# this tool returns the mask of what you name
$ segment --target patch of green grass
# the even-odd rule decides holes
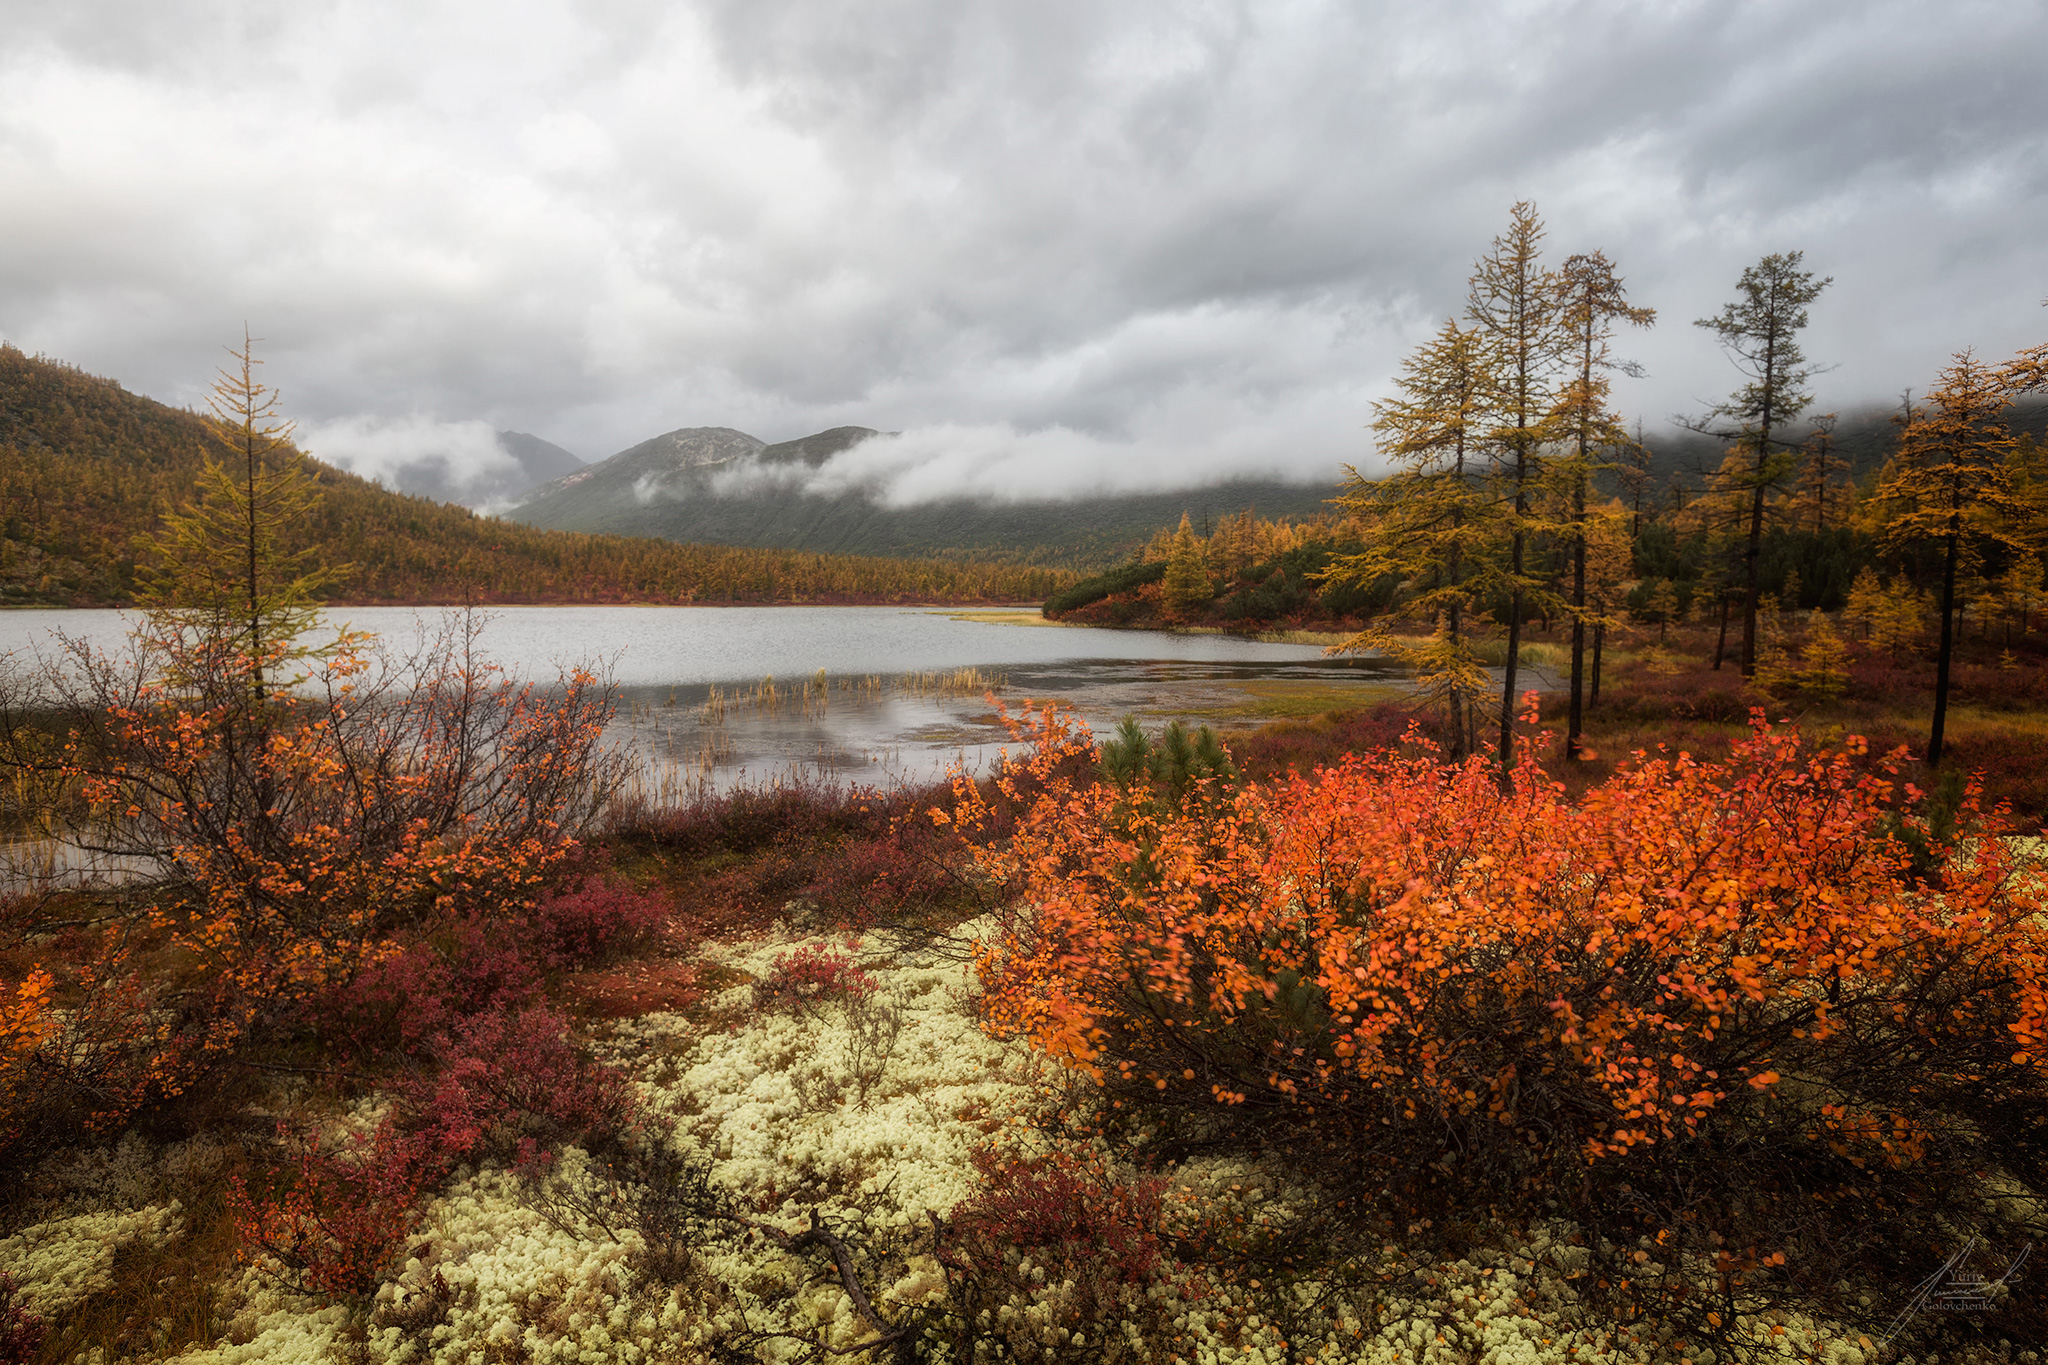
[[[1365,708],[1381,702],[1408,697],[1408,689],[1392,684],[1357,684],[1333,685],[1315,682],[1256,681],[1233,684],[1233,689],[1247,699],[1242,704],[1225,709],[1217,714],[1234,718],[1257,719],[1299,719]]]
[[[941,613],[955,620],[968,622],[1033,627],[1082,627],[1090,623],[1046,619],[1038,608],[1010,608],[1006,609],[981,609],[951,610]]]

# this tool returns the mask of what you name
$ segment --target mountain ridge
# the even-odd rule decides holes
[[[1121,561],[1184,511],[1201,521],[1257,506],[1266,515],[1303,519],[1324,513],[1336,479],[1327,484],[1243,478],[1147,493],[994,501],[963,496],[901,507],[882,506],[861,488],[827,494],[810,490],[803,475],[880,432],[846,425],[773,445],[727,427],[688,427],[664,433],[528,492],[498,514],[509,520],[552,529],[649,536],[689,543],[740,545],[841,554],[1097,567]]]
[[[468,509],[398,492],[308,456],[307,469],[321,496],[291,534],[327,563],[352,568],[333,600],[338,603],[855,602],[1008,602],[1040,599],[1070,576],[1042,570],[923,560],[912,562],[554,532],[477,515]],[[108,606],[134,602],[140,541],[165,510],[192,499],[203,464],[222,452],[203,417],[129,392],[114,381],[0,343],[0,606]]]

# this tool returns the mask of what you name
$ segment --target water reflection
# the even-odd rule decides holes
[[[956,764],[978,772],[1010,738],[999,712],[981,688],[915,686],[915,677],[898,674],[775,683],[786,699],[779,709],[739,702],[723,687],[627,688],[615,731],[647,761],[642,780],[655,800],[802,772],[832,779],[886,783],[937,777]],[[1127,713],[1157,720],[1242,721],[1248,699],[1242,684],[1297,683],[1322,689],[1401,682],[1382,661],[1328,660],[1313,656],[1280,662],[1085,659],[983,671],[1000,706],[1015,714],[1050,701],[1074,710],[1099,734]]]
[[[1156,718],[1225,719],[1245,706],[1244,684],[1308,684],[1339,688],[1399,681],[1385,660],[1324,658],[1317,646],[1199,635],[999,624],[938,610],[879,607],[526,607],[494,609],[482,635],[484,650],[515,676],[549,679],[571,663],[605,662],[623,687],[623,702],[613,736],[643,759],[641,782],[652,797],[775,778],[795,771],[877,782],[934,777],[955,761],[973,768],[988,762],[1007,737],[980,684],[999,681],[998,695],[1015,709],[1027,699],[1069,705],[1100,732],[1126,712]],[[0,651],[50,651],[53,629],[117,650],[129,622],[113,611],[0,612]],[[330,614],[404,651],[439,624],[443,613],[407,608],[346,608]],[[760,698],[765,680],[778,700]]]

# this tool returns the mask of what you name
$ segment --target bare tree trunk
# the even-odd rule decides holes
[[[1753,677],[1755,669],[1756,653],[1757,616],[1760,598],[1760,547],[1764,505],[1764,489],[1762,480],[1765,473],[1766,445],[1760,442],[1757,460],[1756,486],[1753,492],[1749,531],[1744,553],[1744,608],[1740,671],[1743,677]]]
[[[1593,638],[1592,661],[1590,683],[1589,705],[1594,707],[1598,705],[1600,693],[1602,662],[1602,651],[1604,639],[1604,624],[1595,626]]]
[[[1937,679],[1927,763],[1930,768],[1938,767],[1942,756],[1953,647],[1953,629],[1955,590],[1960,534],[1960,513],[1951,515],[1949,535],[1946,540],[1946,553],[1941,604],[1942,618],[1937,660]]]
[[[1521,520],[1526,511],[1522,487],[1523,462],[1518,453],[1516,510],[1517,527],[1512,538],[1511,567],[1514,583],[1511,594],[1500,725],[1499,757],[1502,783],[1506,784],[1514,767],[1513,745],[1516,714],[1514,707],[1519,648],[1521,637],[1522,600],[1521,579],[1525,558],[1525,534],[1521,528]]]

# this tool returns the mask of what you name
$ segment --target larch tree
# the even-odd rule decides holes
[[[1493,530],[1488,494],[1481,484],[1480,428],[1492,395],[1493,376],[1476,335],[1452,319],[1405,360],[1394,398],[1376,404],[1373,428],[1381,451],[1397,468],[1383,478],[1368,480],[1348,465],[1346,487],[1334,501],[1359,519],[1365,531],[1361,550],[1335,559],[1322,576],[1327,581],[1364,585],[1391,576],[1407,589],[1403,607],[1337,647],[1337,651],[1379,649],[1411,666],[1421,692],[1443,707],[1449,723],[1450,757],[1460,759],[1477,747],[1477,704],[1488,683],[1484,665],[1472,645],[1471,632],[1478,599],[1497,585],[1497,561],[1483,550]],[[1434,624],[1434,635],[1420,643],[1395,633],[1395,622],[1403,616]]]
[[[1603,651],[1607,633],[1619,622],[1626,595],[1622,587],[1632,574],[1634,537],[1620,506],[1615,504],[1608,516],[1592,519],[1587,523],[1588,591],[1585,619],[1592,629],[1592,653],[1588,683],[1588,704],[1597,707],[1601,692]],[[1581,757],[1594,756],[1582,746]]]
[[[1467,318],[1496,378],[1482,443],[1491,460],[1509,556],[1502,587],[1507,604],[1507,636],[1499,730],[1498,759],[1503,782],[1513,772],[1517,669],[1523,616],[1547,591],[1543,578],[1529,572],[1531,541],[1539,526],[1536,502],[1546,446],[1559,436],[1554,417],[1554,384],[1571,337],[1560,311],[1557,276],[1539,263],[1544,228],[1533,204],[1523,200],[1512,207],[1510,225],[1477,264],[1469,289]]]
[[[1552,416],[1553,427],[1569,442],[1566,453],[1552,461],[1552,474],[1561,484],[1565,507],[1562,532],[1571,560],[1570,613],[1572,635],[1566,758],[1575,762],[1581,755],[1589,610],[1588,587],[1588,491],[1596,473],[1616,464],[1605,456],[1630,444],[1622,419],[1608,408],[1611,371],[1640,374],[1640,366],[1613,358],[1611,340],[1616,323],[1647,327],[1655,321],[1654,310],[1629,305],[1622,281],[1602,252],[1569,256],[1556,276],[1559,319],[1568,339],[1571,375],[1558,397]]]
[[[164,513],[160,528],[143,542],[154,561],[143,570],[140,597],[156,629],[178,633],[183,646],[169,657],[187,659],[212,678],[239,671],[256,705],[292,684],[280,671],[323,652],[303,639],[319,617],[318,594],[338,581],[341,571],[314,565],[315,547],[302,530],[320,495],[292,438],[295,425],[281,416],[279,394],[258,381],[252,340],[246,333],[241,348],[230,348],[231,367],[219,371],[209,394],[208,425],[226,457],[207,459],[190,502]]]
[[[1800,469],[1794,489],[1795,525],[1809,528],[1816,537],[1825,532],[1831,507],[1841,513],[1850,499],[1851,486],[1846,478],[1850,463],[1835,453],[1836,413],[1827,413],[1813,417],[1810,431],[1800,449]]]
[[[1618,449],[1617,474],[1629,512],[1629,537],[1631,544],[1641,535],[1646,497],[1650,496],[1651,474],[1651,450],[1644,439],[1642,419],[1638,418],[1632,438]],[[1655,517],[1655,508],[1652,502],[1650,516]]]
[[[2025,506],[2023,533],[2034,554],[2048,554],[2048,451],[2037,436],[2021,436],[2014,441],[2007,463],[2012,494]],[[2033,397],[2048,390],[2048,342],[2022,351],[1999,368],[1999,377],[2015,401]]]
[[[2013,494],[2006,457],[2014,443],[2005,421],[2014,389],[2006,374],[1977,360],[1968,349],[1957,354],[1904,428],[1894,474],[1877,490],[1876,499],[1887,513],[1883,538],[1890,548],[1932,543],[1942,564],[1936,686],[1927,757],[1929,767],[1940,765],[1949,695],[1959,573],[1974,567],[1991,544],[2023,550],[2020,533],[2030,509]]]
[[[1162,602],[1169,616],[1177,619],[1190,615],[1214,596],[1214,588],[1205,563],[1204,541],[1195,534],[1188,514],[1185,512],[1172,538],[1167,556],[1167,567],[1161,583]]]
[[[1781,434],[1813,401],[1805,386],[1816,371],[1797,342],[1797,334],[1809,323],[1808,307],[1832,281],[1802,269],[1803,252],[1769,254],[1743,272],[1737,284],[1738,297],[1714,317],[1697,320],[1695,325],[1714,332],[1746,381],[1693,429],[1729,442],[1733,450],[1719,481],[1744,512],[1742,585],[1743,621],[1741,672],[1745,677],[1755,674],[1760,560],[1767,498],[1795,468],[1794,447]]]

